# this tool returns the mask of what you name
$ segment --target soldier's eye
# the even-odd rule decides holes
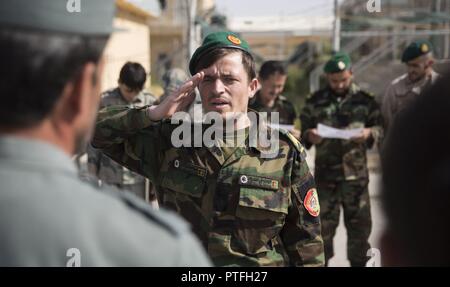
[[[224,82],[227,83],[233,83],[237,81],[237,79],[229,77],[225,77],[227,78],[224,78]]]

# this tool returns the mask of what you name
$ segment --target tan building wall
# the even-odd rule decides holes
[[[185,49],[184,44],[184,32],[182,27],[178,25],[165,24],[157,25],[156,23],[151,26],[151,65],[152,83],[157,83],[165,70],[165,64],[169,64],[163,59],[170,60],[171,67],[179,67],[184,69],[186,66],[184,54]]]
[[[116,1],[117,9],[116,17],[114,20],[114,26],[117,31],[112,34],[105,50],[105,71],[102,80],[102,89],[106,90],[117,86],[117,82],[121,67],[128,61],[138,62],[145,68],[148,73],[150,72],[151,55],[150,48],[150,29],[147,23],[153,16],[131,4],[122,0]],[[149,87],[150,80],[146,82],[146,87]]]

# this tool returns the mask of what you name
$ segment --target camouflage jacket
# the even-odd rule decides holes
[[[138,174],[131,171],[106,156],[100,151],[88,145],[87,151],[88,157],[88,169],[90,173],[96,176],[101,180],[109,184],[135,184],[144,182],[144,178]],[[157,99],[147,92],[141,92],[132,103],[127,102],[120,93],[119,87],[107,91],[103,93],[100,105],[100,108],[111,106],[125,105],[131,107],[140,107],[151,104]]]
[[[323,243],[320,233],[319,207],[315,187],[315,183],[306,163],[303,147],[289,134],[280,134],[279,150],[275,158],[265,159],[261,158],[259,147],[250,147],[247,143],[242,147],[238,147],[226,160],[218,147],[185,147],[175,148],[171,143],[171,133],[177,125],[173,125],[168,121],[150,122],[145,108],[130,109],[125,107],[111,107],[100,111],[93,143],[95,147],[100,148],[107,154],[125,166],[150,178],[156,185],[160,204],[177,212],[190,222],[194,231],[217,266],[322,266],[324,262]]]
[[[352,84],[349,93],[342,99],[334,95],[330,88],[326,88],[315,93],[308,98],[300,116],[303,136],[307,130],[315,128],[320,123],[337,128],[343,129],[348,128],[371,128],[372,135],[365,143],[359,144],[349,140],[333,139],[325,139],[316,147],[315,170],[315,177],[317,181],[354,180],[367,180],[368,176],[366,152],[367,148],[372,147],[375,141],[379,141],[382,135],[382,119],[380,109],[373,95],[361,90],[356,84]],[[304,137],[303,141],[307,149],[312,145]]]
[[[297,116],[295,109],[291,102],[289,102],[287,98],[281,95],[275,100],[273,107],[266,107],[261,103],[260,98],[260,92],[258,91],[255,96],[253,101],[250,102],[249,108],[256,111],[261,112],[267,112],[269,118],[269,113],[274,112],[279,112],[279,124],[288,125],[293,125],[295,120]]]

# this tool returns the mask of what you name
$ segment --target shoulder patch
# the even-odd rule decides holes
[[[309,213],[311,216],[315,217],[319,216],[320,212],[320,206],[318,198],[317,191],[315,188],[311,188],[306,194],[305,198],[303,203],[305,208]]]

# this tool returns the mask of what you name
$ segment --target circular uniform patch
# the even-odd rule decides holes
[[[422,53],[427,53],[429,50],[429,48],[427,44],[422,44],[421,49]]]
[[[317,217],[320,213],[320,207],[318,198],[317,191],[314,187],[313,189],[310,189],[307,193],[304,200],[304,205],[306,209],[312,216]]]
[[[236,45],[240,45],[241,44],[241,40],[233,35],[228,35],[227,39],[232,43]]]

